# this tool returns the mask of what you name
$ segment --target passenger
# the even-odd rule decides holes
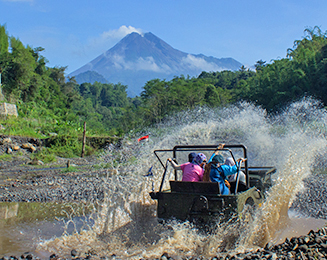
[[[211,182],[218,182],[220,187],[220,190],[221,194],[226,195],[230,194],[230,191],[228,187],[225,182],[227,176],[234,174],[237,172],[237,165],[234,164],[233,166],[228,165],[224,164],[224,159],[222,155],[218,154],[219,155],[215,155],[212,159],[212,161],[210,164],[210,173],[209,177]],[[241,158],[237,160],[237,164],[241,161],[245,161],[245,159]]]
[[[243,171],[239,171],[238,173],[239,177],[238,191],[244,191],[247,189],[246,180],[246,176]],[[231,193],[234,193],[236,188],[237,174],[233,174],[226,177],[230,185],[230,189]],[[234,166],[235,164],[234,160],[232,157],[228,157],[225,161],[225,165]]]
[[[210,182],[210,174],[212,161],[213,157],[219,154],[220,150],[222,150],[223,149],[225,144],[221,143],[220,143],[215,151],[209,159],[209,160],[205,167],[205,173],[204,171],[203,181],[206,182]]]
[[[189,162],[192,162],[196,156],[197,154],[194,152],[190,153],[188,156]]]
[[[204,171],[205,167],[207,160],[206,156],[202,153],[199,153],[194,159],[194,163],[199,165]]]
[[[205,172],[203,177],[203,181],[211,182],[210,181],[210,175],[212,160],[214,156],[213,155],[209,161],[210,162],[206,165]],[[230,166],[234,166],[235,164],[234,159],[231,157],[226,158],[226,159],[224,164]],[[229,181],[228,179],[228,182],[225,181],[226,186],[229,188],[230,188]],[[218,155],[218,154],[216,151],[214,154]],[[228,177],[233,176],[235,175],[231,175],[227,177],[230,178]]]
[[[192,162],[188,162],[180,165],[178,165],[170,158],[168,158],[168,161],[172,163],[171,164],[175,170],[182,170],[183,174],[182,181],[195,182],[197,182],[202,181],[204,170],[202,165],[206,162],[206,156],[202,153],[198,153]]]
[[[227,158],[226,159],[224,164],[226,165],[233,166],[235,165],[235,162],[233,158],[231,157],[229,157]]]

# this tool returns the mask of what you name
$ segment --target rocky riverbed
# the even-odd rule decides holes
[[[101,163],[95,158],[77,159],[66,159],[58,158],[56,164],[36,166],[30,165],[27,160],[23,157],[14,161],[1,162],[0,167],[0,201],[7,202],[27,202],[76,201],[91,202],[103,200],[106,189],[111,176],[116,173],[112,170],[97,166]],[[234,255],[218,255],[210,259],[327,259],[327,228],[323,228],[317,231],[311,231],[305,236],[290,239],[286,239],[284,243],[277,245],[267,244],[264,248],[254,251],[242,253]],[[318,218],[327,220],[327,175],[310,176],[305,181],[305,191],[299,194],[293,204],[292,209],[308,217]],[[3,259],[38,259],[31,254],[27,253],[18,257],[3,257]],[[84,259],[116,259],[114,255],[108,256],[99,256],[90,254]],[[161,260],[174,259],[166,253],[160,257]],[[76,250],[72,249],[72,254],[71,259],[78,259]],[[63,259],[54,254],[49,259]],[[200,256],[186,259],[205,259]],[[121,177],[123,182],[129,177]]]
[[[58,159],[56,163],[51,165],[39,165],[41,166],[30,165],[28,160],[21,159],[14,162],[2,162],[0,165],[0,201],[11,202],[40,202],[63,201],[87,201],[92,202],[96,200],[102,200],[104,197],[104,183],[102,177],[111,175],[112,171],[104,169],[98,168],[94,159]]]

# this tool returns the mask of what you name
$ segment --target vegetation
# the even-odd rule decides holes
[[[98,82],[78,84],[74,78],[65,79],[65,67],[48,67],[46,58],[41,55],[43,48],[39,47],[24,46],[20,40],[8,35],[5,26],[0,26],[0,67],[3,101],[17,104],[19,114],[19,118],[2,118],[0,122],[4,128],[1,133],[12,135],[22,135],[34,137],[47,137],[54,133],[64,139],[68,136],[78,136],[82,134],[83,122],[87,123],[87,136],[121,136],[133,129],[137,131],[143,127],[159,123],[168,115],[183,110],[205,105],[211,107],[223,106],[243,100],[249,101],[266,108],[269,113],[277,111],[290,102],[306,95],[312,96],[322,101],[325,106],[327,102],[327,34],[322,32],[319,27],[305,30],[305,37],[301,40],[295,40],[293,49],[288,49],[286,58],[275,60],[268,64],[261,60],[256,63],[254,72],[242,66],[238,71],[202,72],[198,77],[180,76],[169,81],[157,79],[150,80],[144,86],[141,95],[134,98],[129,98],[126,91],[127,86],[121,84],[103,83]],[[66,147],[75,147],[69,155],[80,153],[79,147],[67,140]],[[58,144],[52,148],[55,153],[60,154],[55,148]]]

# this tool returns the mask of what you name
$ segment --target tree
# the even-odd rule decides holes
[[[207,87],[205,94],[205,98],[206,104],[208,104],[210,106],[219,106],[220,104],[220,100],[219,95],[214,85],[210,84]]]
[[[262,70],[262,68],[266,66],[266,61],[264,61],[261,59],[257,61],[255,65],[254,65],[257,72],[261,70]]]
[[[145,118],[147,118],[150,122],[155,123],[159,123],[166,114],[166,111],[168,99],[166,98],[167,88],[167,83],[163,80],[155,79],[147,82],[145,86],[142,88],[144,89],[141,93],[141,95],[144,106],[146,113]]]
[[[2,27],[0,24],[0,55],[4,54],[8,52],[9,44],[9,39],[8,35],[6,31],[6,27],[3,25]]]

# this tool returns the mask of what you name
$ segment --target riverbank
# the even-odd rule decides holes
[[[115,171],[103,168],[100,162],[95,158],[79,158],[67,159],[59,158],[54,164],[41,165],[37,166],[28,164],[28,159],[21,158],[13,162],[2,162],[0,172],[0,201],[7,202],[51,202],[55,201],[64,202],[75,201],[92,202],[96,200],[103,200],[104,196],[104,183],[101,177],[110,177]]]

